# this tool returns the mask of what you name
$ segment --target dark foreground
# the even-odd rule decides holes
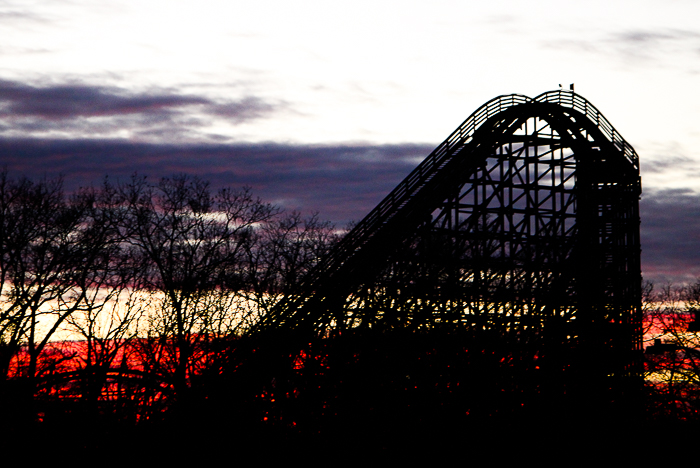
[[[47,454],[67,453],[102,454],[129,451],[153,458],[215,459],[223,454],[228,459],[295,457],[303,454],[358,460],[375,456],[457,454],[467,458],[479,453],[498,458],[517,456],[536,459],[537,455],[566,449],[579,451],[638,446],[652,433],[668,434],[677,443],[695,438],[700,425],[692,419],[664,409],[659,392],[653,393],[635,375],[610,376],[591,364],[590,355],[576,349],[508,342],[495,336],[432,332],[428,334],[363,333],[309,341],[291,337],[269,336],[262,340],[238,341],[184,388],[151,400],[151,408],[139,407],[135,400],[66,398],[43,394],[29,399],[17,381],[5,383],[2,399],[4,410],[2,443],[15,450],[34,450]]]

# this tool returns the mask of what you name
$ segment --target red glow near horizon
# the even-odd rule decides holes
[[[156,340],[137,339],[120,348],[102,369],[106,372],[106,378],[99,391],[98,399],[102,401],[115,401],[126,398],[138,404],[154,405],[165,408],[174,388],[172,377],[176,373],[177,347],[172,344],[166,345]],[[70,399],[82,399],[86,390],[80,379],[88,369],[88,343],[84,341],[63,341],[49,343],[38,358],[37,377],[43,382],[37,390],[40,395]],[[697,347],[697,334],[686,334],[687,327],[693,316],[686,313],[645,314],[642,322],[644,349],[648,348],[659,337],[670,343],[674,336],[693,338]],[[665,372],[673,365],[692,371],[696,366],[692,356],[666,353],[658,355],[646,355],[644,375],[648,382],[656,387],[669,385]],[[329,369],[326,355],[303,349],[297,354],[290,356],[290,364],[295,372],[302,372],[311,364],[310,371],[322,374]],[[29,367],[29,352],[23,348],[11,361],[8,376],[9,380],[26,377]],[[187,372],[188,378],[193,378],[209,367],[216,357],[214,352],[201,352],[191,359]],[[257,400],[272,404],[279,400],[295,399],[300,395],[298,390],[280,393],[272,385],[255,396]],[[154,376],[157,385],[145,389],[137,384],[147,378],[153,380]],[[460,385],[460,381],[446,382],[445,390],[450,393]],[[499,359],[500,365],[511,366],[512,358],[504,357]],[[264,417],[264,421],[277,421],[277,416],[269,412]],[[405,390],[417,390],[419,386],[412,382]],[[539,370],[541,366],[533,363],[532,370]],[[148,418],[148,413],[137,417]],[[96,369],[94,359],[92,369]],[[134,385],[129,386],[129,378]]]

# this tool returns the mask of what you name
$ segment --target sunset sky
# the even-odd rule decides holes
[[[213,1],[141,0],[63,1],[0,1],[0,163],[14,174],[34,177],[64,175],[67,189],[98,184],[104,176],[123,181],[135,172],[155,178],[186,172],[211,181],[214,187],[249,185],[257,196],[291,210],[314,211],[342,227],[350,220],[359,220],[423,158],[482,103],[500,94],[519,93],[532,96],[575,82],[576,91],[596,105],[640,154],[643,181],[642,224],[643,270],[646,278],[657,282],[695,280],[700,274],[700,39],[699,1],[591,0],[584,2],[493,0],[486,2],[448,1],[321,1],[299,0]]]

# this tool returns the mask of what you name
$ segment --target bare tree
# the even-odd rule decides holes
[[[154,184],[136,175],[127,183],[83,190],[65,198],[60,179],[35,182],[0,173],[0,369],[3,383],[10,373],[30,385],[22,390],[27,396],[44,395],[37,388],[64,391],[94,406],[103,397],[105,386],[124,381],[125,401],[132,411],[156,411],[163,406],[150,406],[170,390],[179,395],[190,386],[190,379],[213,362],[212,345],[221,338],[225,350],[227,337],[240,335],[283,297],[291,293],[307,272],[315,266],[338,237],[332,225],[319,220],[317,214],[304,219],[297,213],[282,216],[276,208],[253,197],[247,189],[236,191],[225,189],[213,195],[206,182],[185,176],[163,179]],[[82,336],[81,343],[50,343],[61,330]]]
[[[254,232],[254,241],[247,244],[248,261],[250,265],[249,292],[249,299],[255,306],[256,314],[249,318],[249,324],[256,322],[262,315],[267,313],[283,298],[294,291],[294,289],[304,277],[323,257],[341,237],[330,222],[320,220],[317,213],[305,218],[298,212],[293,212],[287,215],[273,218]]]
[[[84,304],[86,290],[83,286],[94,264],[102,257],[106,243],[110,242],[107,226],[94,216],[94,196],[87,190],[67,199],[63,195],[61,179],[45,180],[35,183],[27,179],[12,180],[3,172],[0,176],[0,237],[2,244],[2,260],[0,266],[2,304],[0,311],[0,339],[4,349],[1,372],[7,377],[10,358],[18,352],[20,346],[25,346],[27,359],[20,372],[32,382],[41,374],[39,357],[54,335],[71,315]]]
[[[212,196],[208,183],[183,175],[160,180],[157,184],[150,184],[146,178],[134,176],[130,182],[119,186],[122,205],[126,213],[122,227],[123,236],[132,249],[132,255],[145,269],[139,286],[157,297],[160,304],[151,315],[151,334],[158,337],[159,342],[169,349],[158,352],[161,362],[171,363],[176,392],[186,388],[195,366],[199,350],[210,337],[208,328],[213,324],[211,295],[221,295],[223,291],[239,290],[245,287],[247,244],[251,241],[255,226],[272,218],[276,212],[275,208],[253,197],[247,189],[240,191],[225,189]]]
[[[682,419],[697,419],[700,415],[700,335],[696,326],[696,314],[700,300],[700,280],[694,284],[683,286],[664,285],[656,292],[650,284],[646,310],[646,333],[650,342],[645,351],[646,362],[645,377],[651,395],[650,410],[654,416],[659,417]]]
[[[84,300],[66,320],[69,330],[82,338],[79,354],[74,359],[76,366],[82,369],[80,378],[82,399],[94,404],[100,397],[108,372],[114,368],[126,369],[128,362],[128,346],[137,336],[140,323],[144,318],[149,306],[150,295],[144,294],[136,288],[141,272],[140,265],[136,264],[125,244],[120,231],[125,213],[119,206],[119,198],[116,189],[106,181],[101,190],[86,190],[81,193],[82,198],[89,199],[91,225],[83,226],[85,242],[99,243],[102,247],[94,261],[81,266],[82,274],[76,278],[75,286]]]

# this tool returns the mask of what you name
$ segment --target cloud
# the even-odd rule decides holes
[[[659,173],[687,171],[697,167],[697,161],[690,157],[682,155],[674,155],[656,159],[644,159],[642,167],[644,173],[652,174],[659,174]]]
[[[103,137],[127,132],[134,136],[167,136],[182,140],[189,135],[194,136],[198,129],[209,126],[213,119],[220,119],[229,124],[238,124],[267,117],[288,106],[284,103],[272,103],[255,96],[244,96],[237,100],[216,100],[202,96],[181,93],[168,89],[158,89],[136,92],[113,86],[103,86],[80,83],[42,84],[30,84],[7,80],[0,80],[0,130],[8,136],[28,135],[35,136],[50,133],[72,136],[91,134]]]
[[[6,10],[4,11],[0,11],[0,22],[7,24],[7,22],[24,22],[28,21],[42,23],[46,23],[50,21],[43,16],[37,14],[32,12],[27,11],[15,10]]]
[[[689,189],[666,189],[664,190],[646,190],[640,203],[641,225],[642,261],[645,278],[660,282],[672,281],[677,283],[693,281],[700,276],[700,195]]]
[[[118,88],[83,85],[71,85],[35,86],[4,80],[0,82],[0,116],[29,116],[52,120],[86,117],[161,112],[165,110],[185,106],[211,104],[208,100],[195,96],[179,95],[170,93],[138,94],[128,94]]]
[[[616,61],[631,65],[646,64],[653,62],[658,64],[663,63],[673,67],[681,65],[686,66],[683,62],[677,63],[679,56],[688,55],[696,55],[700,47],[700,32],[689,30],[663,28],[658,30],[644,29],[631,29],[600,35],[589,34],[589,38],[585,39],[561,37],[555,40],[547,40],[540,43],[546,48],[559,49],[576,53],[582,53],[614,58]]]
[[[199,176],[210,181],[214,187],[233,187],[250,186],[255,194],[270,202],[282,204],[288,209],[320,212],[323,217],[330,219],[342,226],[348,221],[360,219],[415,167],[416,160],[424,158],[433,150],[433,146],[412,144],[392,145],[289,145],[268,143],[264,144],[151,144],[108,139],[22,139],[0,138],[0,162],[15,175],[23,174],[34,178],[64,176],[67,190],[73,190],[82,185],[99,185],[106,174],[111,179],[126,180],[135,172],[157,178],[183,172]]]
[[[628,63],[645,63],[651,61],[659,63],[666,63],[671,57],[671,65],[678,65],[672,62],[680,55],[689,53],[694,54],[700,43],[700,34],[694,31],[667,29],[660,30],[631,30],[613,34],[605,41],[612,49]]]
[[[246,97],[239,101],[212,105],[209,112],[214,115],[223,116],[238,122],[260,118],[277,110],[277,107],[265,101],[255,97]]]
[[[113,181],[127,181],[134,172],[156,179],[180,173],[196,175],[211,182],[213,188],[250,186],[255,195],[290,210],[318,211],[322,219],[330,219],[342,228],[351,220],[360,220],[415,168],[417,162],[434,150],[433,146],[413,144],[379,145],[346,144],[330,145],[290,145],[270,143],[254,144],[154,144],[112,140],[9,139],[0,137],[0,163],[14,176],[24,175],[34,178],[64,176],[66,190],[71,191],[86,185],[98,186],[106,175]],[[658,282],[690,282],[700,275],[700,195],[689,189],[662,190],[646,189],[640,203],[641,217],[642,266],[645,278]]]
[[[637,148],[639,153],[645,156],[640,159],[641,171],[644,182],[645,192],[650,188],[656,189],[676,187],[697,187],[698,178],[700,178],[700,168],[697,157],[693,155],[694,151],[678,141],[668,140],[664,142],[654,142],[645,144]]]
[[[675,41],[682,41],[690,39],[696,39],[700,38],[700,32],[684,30],[665,29],[660,31],[640,30],[630,30],[619,33],[612,34],[612,41],[622,44],[627,44],[631,46],[656,46]]]

